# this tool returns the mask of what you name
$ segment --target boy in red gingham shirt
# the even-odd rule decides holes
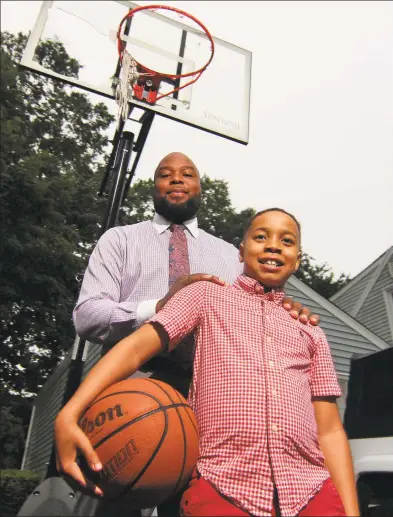
[[[91,371],[74,396],[57,417],[55,427],[59,469],[84,485],[86,481],[75,461],[77,449],[81,450],[94,471],[102,468],[97,455],[77,423],[85,408],[107,387],[130,376],[153,355],[168,349],[172,350],[189,334],[195,331],[196,343],[193,379],[189,395],[189,402],[197,418],[200,437],[200,454],[194,474],[182,497],[181,514],[188,517],[201,516],[323,516],[359,515],[351,456],[336,404],[336,398],[341,395],[328,344],[322,329],[297,322],[281,306],[284,283],[300,264],[300,225],[294,217],[281,209],[269,209],[257,214],[250,222],[240,247],[240,257],[244,264],[244,272],[233,285],[223,287],[210,282],[198,282],[179,291],[151,321],[117,344]]]

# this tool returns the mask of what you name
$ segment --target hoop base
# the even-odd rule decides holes
[[[158,93],[156,89],[156,91],[150,90],[150,91],[146,89],[143,85],[138,85],[138,84],[133,86],[133,89],[134,95],[137,100],[144,101],[152,105],[156,104],[157,96]]]
[[[161,81],[161,77],[159,75],[155,75],[145,74],[143,70],[137,64],[138,75],[139,73],[138,80],[131,85],[132,87],[134,96],[137,100],[144,101],[152,105],[156,103],[158,92],[160,85]]]

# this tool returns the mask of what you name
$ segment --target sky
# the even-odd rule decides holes
[[[228,182],[231,200],[237,211],[251,206],[257,210],[277,206],[292,212],[302,224],[302,248],[320,264],[327,263],[337,275],[344,273],[355,276],[388,249],[393,243],[393,2],[365,1],[257,1],[243,2],[192,1],[158,2],[186,10],[205,23],[213,35],[252,52],[251,108],[250,113],[250,140],[247,146],[156,116],[137,169],[136,178],[146,179],[150,177],[160,159],[169,152],[180,151],[189,155],[202,173]],[[42,2],[1,1],[1,30],[29,32]],[[118,111],[114,101],[104,100],[113,114]],[[229,87],[236,92],[236,69]]]

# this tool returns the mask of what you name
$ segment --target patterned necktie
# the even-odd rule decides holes
[[[190,270],[189,261],[187,241],[185,230],[185,226],[183,225],[172,224],[170,228],[171,231],[171,235],[169,243],[169,288],[173,285],[176,280],[181,276],[190,274]]]
[[[169,245],[169,288],[173,285],[177,278],[181,276],[190,274],[190,270],[187,240],[184,225],[180,225],[172,224],[170,228],[171,234]],[[175,368],[180,368],[184,375],[188,376],[191,375],[195,351],[194,339],[192,335],[184,339],[173,351],[169,353],[175,364]]]

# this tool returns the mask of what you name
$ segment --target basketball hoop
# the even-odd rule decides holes
[[[213,39],[207,28],[198,20],[193,16],[184,11],[174,7],[162,5],[149,5],[147,6],[139,6],[129,11],[123,18],[120,23],[117,33],[117,43],[120,60],[122,64],[122,70],[118,82],[116,93],[116,99],[119,105],[120,117],[126,120],[128,113],[128,102],[135,98],[153,105],[159,100],[183,89],[196,82],[201,76],[213,59],[215,47]],[[154,70],[138,62],[127,50],[122,38],[122,29],[124,24],[127,19],[131,19],[136,13],[144,10],[155,11],[160,9],[165,10],[172,11],[191,20],[201,28],[209,40],[211,45],[210,49],[211,53],[209,58],[203,66],[194,71],[186,73],[172,74]],[[172,81],[178,81],[183,78],[191,78],[186,84],[176,86],[171,91],[164,93],[159,93],[160,82],[164,79],[168,79]]]

